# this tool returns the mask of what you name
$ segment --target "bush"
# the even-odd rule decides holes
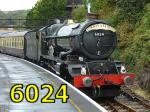
[[[142,11],[144,7],[144,0],[117,0],[116,5],[117,3],[117,7],[119,8],[120,13],[119,17],[121,18],[119,19],[123,21],[126,20],[130,22],[135,23],[139,20],[143,13],[142,12]]]
[[[135,68],[132,69],[138,72],[136,73],[141,73],[141,71],[143,71],[145,67],[149,62],[150,64],[150,4],[148,4],[145,8],[145,13],[142,19],[141,20],[140,25],[136,28],[133,37],[132,35],[133,40],[132,45],[131,43],[129,48],[128,46],[128,50],[127,48],[123,54],[122,54],[126,62],[129,62],[132,64],[134,63],[135,67]],[[133,58],[130,58],[131,60],[130,62],[129,59],[129,57],[131,57]]]
[[[67,1],[65,0],[39,0],[35,6],[36,7],[34,7],[29,11],[27,15],[27,19],[44,19],[42,20],[53,19],[57,18],[61,19],[59,18],[64,18],[65,15],[66,17],[66,5]],[[38,24],[37,22],[34,24]]]
[[[84,21],[86,17],[86,8],[84,6],[80,6],[82,7],[75,8],[72,13],[73,19],[78,21],[79,22]]]

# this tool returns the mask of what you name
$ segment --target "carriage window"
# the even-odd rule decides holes
[[[14,39],[14,46],[16,49],[16,41],[17,41],[15,37]]]
[[[1,45],[1,37],[0,39],[0,47]]]
[[[21,50],[21,36],[19,39],[19,47]]]
[[[18,38],[16,38],[16,48],[18,48]]]
[[[1,46],[3,46],[3,39],[1,37]]]
[[[23,37],[21,43],[23,49],[24,46],[24,41]]]
[[[18,46],[19,50],[21,47],[21,37],[19,37]]]
[[[9,38],[7,38],[7,47],[9,47]]]
[[[17,36],[16,40],[17,38],[16,42],[17,46],[18,49],[19,47],[19,38]]]
[[[2,43],[1,37],[0,39],[0,46],[2,46],[1,41]]]
[[[8,38],[6,38],[6,47],[8,47]]]
[[[16,40],[17,48],[19,48],[19,38],[17,36],[17,42]]]
[[[9,38],[7,38],[7,47],[9,47]]]
[[[19,48],[19,40],[20,40],[18,36],[17,38],[17,48]]]
[[[9,41],[7,37],[6,39],[6,47],[8,47],[8,41]]]
[[[8,38],[6,38],[6,47],[8,47]]]
[[[10,48],[12,48],[12,38],[10,38]]]
[[[20,41],[20,46],[22,50],[23,47],[23,38],[21,38]]]
[[[17,47],[18,48],[20,49],[20,38],[18,38]]]
[[[3,48],[4,46],[4,37],[3,39]]]
[[[9,38],[9,49],[11,46],[11,38]]]
[[[14,38],[12,38],[12,48],[14,48]]]
[[[7,47],[7,41],[5,37],[5,47]]]
[[[1,39],[2,41],[2,46],[4,46],[3,43],[3,38]]]
[[[0,37],[0,46],[2,46],[2,39]]]

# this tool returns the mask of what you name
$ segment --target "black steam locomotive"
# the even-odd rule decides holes
[[[115,29],[103,21],[97,20],[87,20],[81,23],[74,23],[71,19],[62,23],[54,24],[43,28],[37,31],[30,31],[24,34],[24,46],[22,50],[24,51],[24,58],[30,60],[35,61],[43,66],[47,66],[48,67],[61,77],[70,82],[77,88],[87,90],[91,92],[92,97],[111,96],[115,96],[118,92],[120,86],[126,84],[131,84],[134,78],[134,74],[129,74],[125,72],[125,69],[121,62],[112,60],[110,57],[116,47],[117,43],[117,38]],[[110,91],[113,92],[113,94],[110,94]]]

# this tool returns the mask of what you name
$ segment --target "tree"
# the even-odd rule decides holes
[[[142,12],[143,9],[146,3],[150,2],[149,0],[117,0],[117,2],[116,2],[118,9],[119,7],[120,13],[120,19],[123,20],[124,20],[124,19],[129,21],[129,22],[133,21],[131,22],[137,22],[139,20],[143,13]]]
[[[35,6],[35,7],[32,8],[27,15],[27,19],[41,19],[45,20],[55,18],[61,18],[65,16],[66,16],[66,5],[67,1],[65,0],[39,0]]]

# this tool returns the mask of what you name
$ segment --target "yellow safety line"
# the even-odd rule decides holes
[[[72,106],[73,104],[73,106],[77,111],[78,112],[82,112],[80,109],[75,103],[72,99],[69,99],[69,100],[71,104]],[[58,88],[59,84],[50,80],[49,81],[53,84],[55,84]]]
[[[70,103],[74,106],[77,111],[78,112],[82,112],[78,106],[76,105],[74,101],[70,99]]]

